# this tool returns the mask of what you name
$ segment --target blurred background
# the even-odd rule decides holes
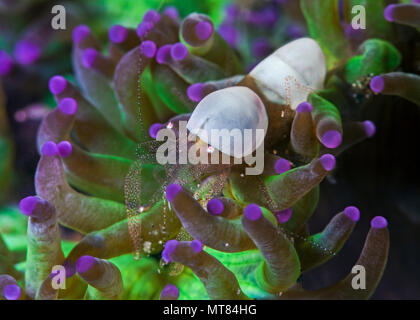
[[[0,233],[10,234],[16,247],[24,246],[25,218],[17,212],[16,206],[20,199],[35,192],[33,180],[35,169],[39,158],[36,148],[36,132],[42,118],[48,110],[55,107],[55,103],[48,89],[48,81],[51,76],[61,74],[71,79],[71,31],[77,24],[87,24],[102,41],[107,43],[108,29],[115,24],[121,24],[128,27],[136,27],[147,9],[159,9],[171,6],[177,7],[182,17],[195,11],[209,15],[226,41],[238,51],[244,64],[250,68],[279,46],[291,40],[308,34],[307,27],[297,0],[273,0],[269,1],[187,0],[160,1],[156,0],[77,0],[62,2],[43,0],[0,0]],[[417,150],[420,146],[418,128],[420,121],[420,107],[397,97],[383,96],[377,97],[374,104],[369,102],[358,104],[351,116],[353,120],[372,120],[377,126],[376,136],[352,148],[339,158],[336,171],[323,182],[319,207],[310,222],[311,232],[318,232],[324,227],[333,215],[349,205],[359,206],[361,213],[361,220],[343,249],[335,259],[303,276],[303,286],[312,289],[323,287],[345,277],[360,253],[372,216],[383,215],[388,219],[390,227],[391,245],[388,263],[384,276],[373,298],[380,299],[420,299],[420,282],[417,273],[420,266],[420,189]],[[420,43],[418,30],[396,25],[398,36],[393,42],[403,54],[402,72],[420,73]],[[66,9],[66,30],[52,30],[51,25],[51,7],[61,3]]]

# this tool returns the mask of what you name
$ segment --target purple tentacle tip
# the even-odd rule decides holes
[[[170,53],[171,53],[171,57],[176,61],[181,61],[185,59],[188,55],[188,49],[184,44],[180,43],[175,43],[177,44],[172,45]]]
[[[378,93],[382,92],[382,91],[384,88],[385,83],[383,77],[381,76],[376,76],[372,78],[370,82],[370,87],[373,92]]]
[[[156,43],[154,41],[150,40],[145,40],[147,41],[142,42],[140,46],[141,52],[148,58],[152,58],[155,56],[157,49]]]
[[[159,48],[156,54],[156,60],[158,64],[162,64],[167,63],[170,59],[171,55],[171,51],[172,45],[168,44],[169,45],[165,45]]]
[[[292,25],[287,28],[287,34],[288,34],[290,38],[294,39],[302,37],[304,34],[304,32],[300,26],[296,25]]]
[[[15,284],[9,284],[4,287],[3,294],[7,301],[8,300],[17,300],[20,298],[21,294],[21,290],[19,286]]]
[[[245,208],[244,213],[245,216],[248,220],[255,221],[261,218],[262,214],[262,211],[260,207],[256,204],[250,204]]]
[[[311,104],[308,102],[304,102],[300,104],[299,104],[296,110],[297,112],[302,113],[312,112],[313,108]]]
[[[170,256],[175,250],[178,244],[178,241],[176,240],[170,240],[165,243],[164,249],[162,252],[162,256],[163,260],[167,263],[171,262],[171,260]]]
[[[336,162],[336,160],[334,156],[330,154],[324,154],[320,159],[322,165],[326,171],[330,171],[334,169]]]
[[[90,269],[92,268],[92,267],[95,263],[95,258],[91,256],[87,255],[84,255],[77,260],[76,265],[76,269],[78,273],[82,273],[86,272]]]
[[[391,4],[386,7],[384,11],[384,16],[387,21],[392,22],[394,21],[394,10],[396,6],[397,5]]]
[[[260,11],[250,11],[246,16],[246,20],[247,22],[256,26],[260,26],[264,25],[265,22],[264,19],[265,18],[262,12]]]
[[[59,102],[58,107],[61,112],[68,115],[73,115],[77,112],[78,106],[77,102],[75,99],[71,98],[64,98]]]
[[[420,4],[420,0],[413,0],[412,3],[419,4]]]
[[[348,206],[350,207],[346,207],[344,210],[345,215],[351,219],[352,221],[357,222],[359,220],[360,216],[360,212],[358,208],[354,206]]]
[[[178,298],[179,296],[179,290],[176,286],[172,284],[169,284],[165,286],[161,292],[161,297],[171,297]]]
[[[92,48],[88,48],[84,50],[82,54],[82,62],[85,68],[92,68],[93,65],[98,56],[98,52],[96,49]]]
[[[58,151],[58,153],[61,158],[65,158],[71,155],[72,151],[72,144],[68,141],[62,141],[57,145]]]
[[[128,31],[124,26],[118,25],[113,25],[109,30],[108,35],[111,42],[116,43],[121,43],[125,41],[127,37]]]
[[[143,22],[139,24],[136,30],[137,35],[141,38],[146,35],[149,31],[153,29],[154,25],[153,23],[147,22]]]
[[[187,90],[187,95],[189,99],[195,102],[199,102],[201,101],[203,97],[203,93],[204,85],[203,83],[197,83],[190,85]]]
[[[171,184],[167,186],[166,191],[166,197],[169,202],[173,201],[176,196],[182,189],[182,187],[178,184]]]
[[[362,29],[354,29],[351,24],[344,24],[344,32],[346,36],[347,37],[351,39],[357,40],[363,38],[364,36],[364,30]]]
[[[277,14],[274,10],[267,8],[262,12],[262,16],[264,20],[264,25],[268,27],[271,26],[276,23],[278,19],[278,15]]]
[[[48,141],[44,143],[41,149],[41,151],[42,155],[47,156],[56,156],[58,153],[58,149],[56,143],[52,141]]]
[[[158,133],[161,128],[162,128],[162,124],[158,123],[155,123],[151,125],[149,129],[149,134],[151,138],[156,139]]]
[[[205,21],[201,21],[196,25],[195,30],[197,37],[202,40],[208,40],[212,34],[213,32],[213,25],[209,22]]]
[[[179,18],[179,13],[176,7],[172,6],[169,6],[164,9],[164,14],[170,17],[175,20],[178,20]]]
[[[36,44],[30,41],[24,40],[22,40],[17,43],[14,50],[14,56],[17,62],[23,65],[29,65],[34,63],[41,55],[41,48]]]
[[[240,37],[240,35],[236,28],[230,24],[226,23],[222,23],[219,27],[218,31],[222,38],[230,45],[234,47],[237,45]]]
[[[75,264],[70,262],[71,261],[66,260],[63,264],[63,266],[65,269],[65,274],[66,278],[72,277],[76,272],[76,266]]]
[[[4,51],[0,50],[0,76],[4,76],[8,74],[11,70],[13,66],[13,61],[11,57]]]
[[[366,134],[369,138],[373,136],[375,136],[374,135],[376,131],[376,127],[374,123],[371,121],[367,120],[363,122],[365,129]]]
[[[19,208],[20,210],[24,215],[31,216],[32,213],[35,208],[35,207],[39,200],[39,198],[35,196],[28,196],[21,200],[19,204]]]
[[[384,217],[380,216],[375,216],[371,221],[371,227],[376,229],[380,229],[385,228],[388,226],[388,222],[387,221]]]
[[[53,76],[49,81],[49,89],[52,94],[57,95],[62,93],[65,89],[67,85],[67,81],[64,77],[57,75],[58,76]]]
[[[282,159],[277,160],[274,166],[275,171],[279,174],[281,174],[290,170],[291,166],[289,161],[285,159],[281,158]]]
[[[342,134],[339,132],[335,130],[329,130],[322,136],[321,141],[324,146],[328,148],[332,149],[336,148],[341,145],[342,141]]]
[[[191,248],[197,253],[201,252],[203,248],[203,245],[201,241],[199,240],[193,240],[191,243]]]
[[[252,51],[254,55],[258,58],[261,58],[266,56],[271,52],[272,48],[270,43],[264,38],[259,38],[254,41],[252,45]]]
[[[290,220],[290,219],[292,215],[292,208],[289,208],[284,210],[276,212],[275,215],[276,218],[279,224],[281,224],[285,223]]]
[[[160,14],[155,10],[150,10],[146,12],[143,18],[143,21],[145,22],[154,23],[152,24],[159,22],[160,20]]]
[[[226,15],[229,20],[233,20],[237,18],[239,16],[240,12],[240,8],[238,8],[238,6],[234,4],[230,4],[225,7],[225,11]]]
[[[207,210],[210,214],[214,215],[218,215],[222,213],[224,210],[224,205],[222,201],[218,199],[211,199],[207,204]]]
[[[79,25],[73,29],[72,36],[73,42],[77,44],[79,44],[86,36],[90,34],[90,29],[88,26],[84,25]]]

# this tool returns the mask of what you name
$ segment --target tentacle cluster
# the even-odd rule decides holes
[[[370,121],[348,121],[343,117],[351,108],[352,100],[342,92],[355,81],[367,80],[373,92],[398,95],[418,103],[417,76],[394,72],[402,59],[398,50],[386,40],[366,39],[355,49],[346,45],[337,1],[302,0],[301,4],[312,38],[298,39],[277,50],[247,73],[235,51],[205,15],[193,13],[181,21],[173,10],[149,11],[135,30],[118,25],[110,28],[107,54],[87,26],[78,26],[73,33],[73,62],[79,88],[61,76],[52,77],[49,86],[59,105],[43,119],[38,136],[38,148],[41,155],[35,178],[37,196],[22,199],[20,211],[29,216],[28,262],[25,272],[25,297],[43,299],[87,298],[91,299],[148,298],[172,299],[185,298],[237,299],[260,298],[347,299],[370,298],[380,280],[388,257],[389,237],[386,218],[374,217],[359,259],[356,263],[366,269],[366,290],[353,290],[351,273],[344,279],[326,288],[313,291],[306,290],[297,283],[301,274],[321,265],[338,254],[362,214],[355,206],[349,206],[333,217],[323,231],[309,235],[306,226],[317,206],[321,183],[336,168],[336,157],[349,147],[375,134],[375,125]],[[218,156],[229,159],[224,165],[203,162],[217,153],[212,143],[203,150],[203,137],[199,135],[183,152],[198,150],[202,159],[195,165],[157,164],[154,153],[162,144],[158,137],[163,128],[172,130],[175,141],[182,141],[182,122],[199,123],[205,127],[239,124],[248,116],[244,110],[252,112],[249,123],[266,129],[264,140],[264,171],[258,175],[246,175],[247,165],[235,162],[235,157],[227,151]],[[83,238],[64,256],[61,249],[57,223],[83,234]],[[56,291],[51,285],[51,265],[64,264],[69,289]],[[9,276],[0,276],[0,294],[9,299],[21,296],[16,280]],[[247,100],[233,122],[226,105],[235,108],[241,99]],[[392,20],[411,23],[402,10],[392,9]],[[319,22],[323,10],[337,12],[327,21]],[[128,254],[134,251],[142,261],[132,260]],[[140,278],[146,285],[136,286]],[[339,39],[331,42],[330,35]]]

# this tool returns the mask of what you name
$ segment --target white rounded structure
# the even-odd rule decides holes
[[[290,104],[291,109],[296,109],[301,102],[307,101],[308,94],[313,90],[322,90],[327,70],[325,57],[319,45],[315,40],[308,38],[301,38],[284,45],[257,65],[249,74],[255,81],[258,87],[271,102],[282,104]]]
[[[263,143],[268,125],[268,119],[265,107],[263,103],[256,93],[247,87],[235,86],[216,91],[208,95],[201,101],[193,112],[187,124],[187,128],[191,133],[196,135],[204,142],[219,150],[223,153],[237,158],[241,158],[249,155]]]

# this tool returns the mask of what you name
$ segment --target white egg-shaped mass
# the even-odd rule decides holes
[[[325,57],[319,45],[315,40],[308,38],[301,38],[284,45],[257,65],[249,74],[255,81],[259,88],[270,101],[281,104],[289,104],[292,109],[296,109],[301,102],[307,101],[308,94],[312,91],[322,89],[325,79],[327,69]]]
[[[187,129],[193,134],[198,136],[202,141],[226,154],[237,158],[241,158],[249,155],[263,143],[268,125],[268,118],[264,104],[256,93],[247,87],[235,86],[216,91],[206,96],[198,105],[193,112],[187,124]]]

